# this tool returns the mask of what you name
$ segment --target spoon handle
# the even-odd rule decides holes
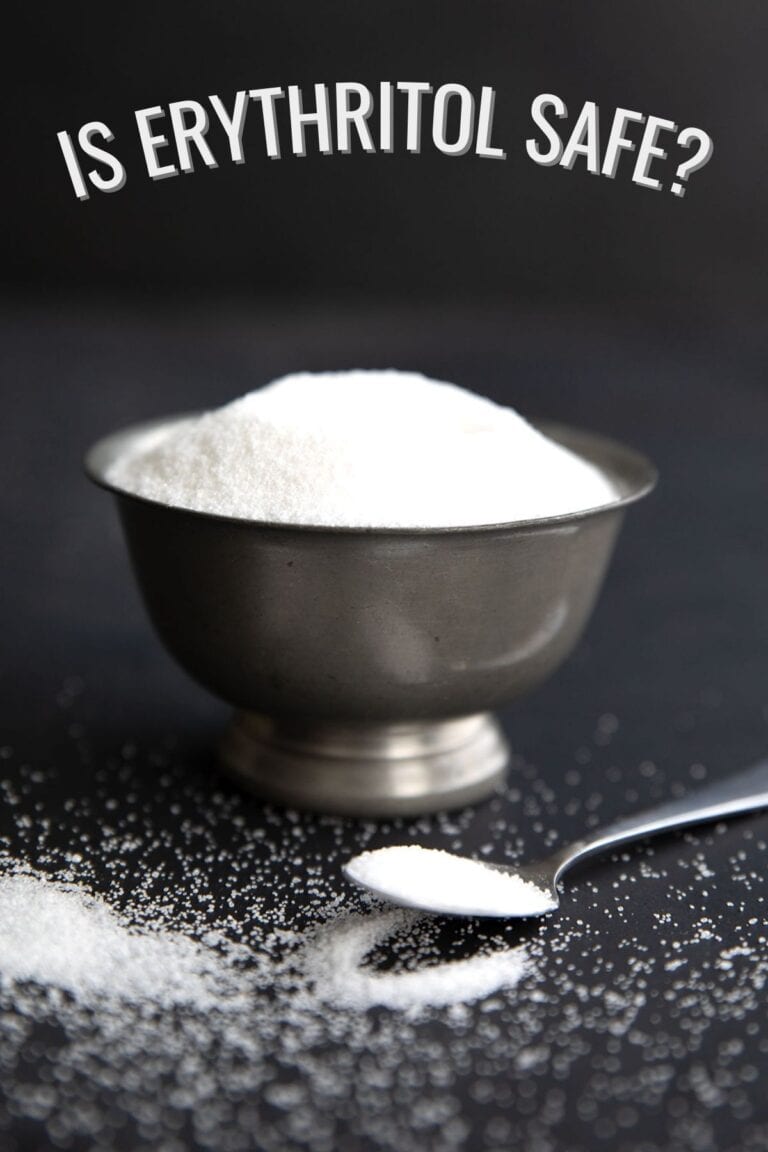
[[[645,810],[600,829],[562,851],[557,871],[558,876],[580,859],[615,847],[622,844],[688,825],[707,822],[739,813],[768,807],[768,758],[750,767],[675,799]]]

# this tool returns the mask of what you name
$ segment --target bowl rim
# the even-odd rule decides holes
[[[183,514],[201,520],[260,530],[367,537],[374,536],[424,537],[508,532],[569,525],[624,509],[652,492],[658,481],[658,470],[645,455],[615,439],[585,429],[549,419],[529,419],[533,426],[581,457],[627,489],[624,494],[609,502],[573,512],[541,517],[483,524],[430,526],[342,526],[261,520],[210,512],[167,503],[134,493],[107,480],[105,471],[131,441],[165,426],[179,425],[204,414],[200,411],[191,411],[129,424],[99,439],[84,453],[83,466],[87,477],[99,487],[126,501],[169,513]]]

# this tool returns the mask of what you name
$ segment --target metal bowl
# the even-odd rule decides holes
[[[545,433],[607,473],[618,493],[614,502],[587,512],[492,526],[428,529],[349,529],[294,526],[235,519],[163,505],[114,488],[104,477],[115,458],[189,416],[131,427],[99,441],[85,457],[88,476],[115,494],[134,568],[153,625],[170,652],[195,679],[239,710],[222,744],[221,757],[228,770],[264,797],[300,807],[365,816],[416,814],[473,802],[492,792],[504,771],[508,748],[491,710],[539,685],[571,653],[593,609],[626,508],[653,488],[657,474],[646,458],[611,440],[558,425],[540,424]]]

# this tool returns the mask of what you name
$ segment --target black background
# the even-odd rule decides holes
[[[104,7],[78,3],[42,11],[32,4],[17,12],[8,87],[5,192],[10,198],[5,283],[39,289],[234,292],[282,298],[473,300],[498,295],[510,306],[602,305],[611,315],[649,305],[760,314],[764,282],[766,163],[763,111],[768,97],[765,6],[758,0],[651,0],[613,3],[522,0],[406,4],[195,2]],[[245,165],[232,165],[221,134],[209,133],[220,166],[153,183],[144,170],[133,113],[137,109],[218,93],[230,109],[237,89],[300,84],[309,100],[313,83],[358,80],[376,90],[381,80],[415,80],[497,90],[494,141],[508,152],[506,161],[442,156],[430,142],[428,105],[422,154],[408,155],[400,133],[393,154],[319,156],[311,142],[305,158],[266,159],[256,105],[245,120]],[[599,104],[603,145],[617,105],[705,129],[715,142],[713,159],[690,179],[684,199],[631,184],[632,156],[626,153],[614,180],[590,175],[579,160],[571,171],[536,166],[525,154],[532,99],[544,91],[565,99],[571,127],[586,99]],[[94,119],[108,123],[129,176],[123,190],[77,202],[55,135]],[[668,137],[671,157],[658,168],[668,189],[676,165],[689,156]]]
[[[546,821],[564,839],[581,833],[585,812],[565,809],[564,778],[604,712],[620,717],[619,735],[608,750],[594,749],[589,788],[600,795],[605,820],[691,782],[690,766],[702,762],[713,779],[765,753],[768,713],[767,351],[765,330],[766,10],[762,3],[547,3],[418,4],[173,4],[19,10],[15,16],[9,91],[1,343],[4,417],[0,425],[0,512],[2,516],[2,740],[12,751],[3,772],[19,780],[26,764],[54,774],[49,813],[68,837],[64,796],[90,796],[98,766],[112,762],[128,739],[139,747],[135,787],[151,787],[151,750],[173,737],[179,747],[172,768],[189,797],[229,786],[213,773],[210,750],[227,710],[185,679],[151,634],[129,575],[112,508],[80,475],[79,456],[92,439],[124,423],[167,412],[215,405],[289,370],[395,365],[450,379],[520,408],[614,435],[649,453],[661,470],[659,492],[631,513],[588,636],[560,674],[504,717],[513,746],[553,795]],[[246,162],[153,183],[143,173],[132,110],[216,92],[228,103],[240,87],[380,79],[489,84],[497,89],[495,141],[507,149],[506,162],[424,153],[265,159],[259,134],[246,132]],[[524,153],[530,101],[543,90],[562,96],[573,118],[585,99],[595,100],[607,119],[618,105],[705,128],[714,139],[714,155],[681,198],[633,186],[630,163],[612,180],[533,164]],[[711,1111],[689,1084],[694,1056],[681,1057],[671,1089],[685,1110],[637,1101],[638,1130],[621,1134],[618,1102],[601,1099],[602,1136],[580,1112],[605,1053],[592,1036],[567,1088],[564,1114],[541,1148],[684,1148],[688,1122],[699,1150],[767,1146],[768,1119],[759,1081],[750,1087],[750,1132],[728,1106]],[[129,177],[120,193],[75,200],[54,135],[93,118],[108,122]],[[765,839],[765,816],[698,842],[669,837],[656,855],[682,884],[693,853],[703,850],[713,871],[712,908],[721,910],[738,895],[727,874],[732,852],[751,848],[744,828]],[[617,899],[614,865],[604,861],[590,870],[591,889],[577,883],[564,916],[598,916]],[[532,1141],[522,1082],[507,1071],[512,1146]],[[2,1115],[9,1149],[45,1147],[39,1125]],[[355,1109],[337,1122],[345,1150],[378,1145]],[[695,1058],[713,1070],[728,1029],[714,1020]],[[66,734],[73,718],[88,732],[93,766],[84,765]],[[485,840],[489,810],[480,806],[465,844],[470,851]],[[61,711],[61,690],[72,676],[85,686],[73,710]],[[542,846],[522,814],[518,826],[526,855]],[[16,844],[18,811],[2,808],[3,834]],[[660,971],[650,1004],[668,1026]],[[128,1117],[121,1147],[144,1148]],[[662,885],[645,897],[648,915],[666,899]],[[763,1069],[762,1031],[746,1055]],[[638,1054],[623,1046],[618,1059],[630,1071]],[[255,828],[263,814],[252,800],[244,809]],[[359,830],[347,825],[344,850],[354,850]],[[480,1121],[467,1147],[485,1148]],[[658,766],[652,779],[637,771],[647,761]]]

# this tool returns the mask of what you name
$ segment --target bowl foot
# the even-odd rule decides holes
[[[490,795],[502,777],[508,754],[507,743],[494,716],[484,713],[453,720],[401,723],[316,724],[276,720],[253,713],[237,713],[222,743],[221,758],[227,771],[253,791],[267,799],[298,808],[362,817],[412,816],[473,803]]]

